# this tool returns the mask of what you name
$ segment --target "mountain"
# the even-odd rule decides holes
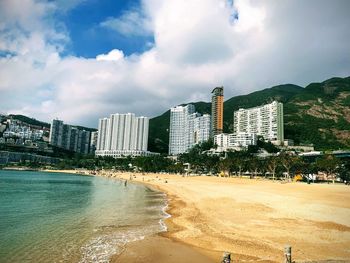
[[[285,138],[291,138],[297,143],[310,143],[314,144],[315,148],[322,150],[348,148],[350,147],[350,77],[345,78],[333,78],[320,83],[312,83],[304,88],[300,93],[295,95],[284,107]]]
[[[233,122],[233,112],[241,108],[248,108],[257,106],[277,100],[284,104],[285,138],[292,139],[298,144],[314,144],[315,148],[322,150],[343,148],[350,147],[350,77],[345,78],[333,78],[320,83],[312,83],[304,88],[296,85],[290,84],[279,85],[259,91],[254,92],[247,95],[236,96],[229,99],[224,102],[224,132],[232,132]],[[170,115],[170,110],[157,117],[150,119],[149,142],[149,150],[159,152],[167,153],[168,148]],[[206,102],[195,102],[196,111],[202,113],[210,113],[211,104]]]
[[[44,128],[50,128],[50,124],[45,122],[40,121],[33,118],[28,117],[23,115],[19,115],[11,114],[8,116],[13,119],[15,119],[27,124]]]

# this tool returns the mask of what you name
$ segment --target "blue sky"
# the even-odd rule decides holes
[[[125,36],[120,33],[104,27],[100,26],[100,23],[111,17],[118,17],[122,16],[124,12],[134,9],[138,9],[140,5],[140,1],[130,0],[124,0],[120,1],[110,0],[88,0],[90,1],[85,1],[76,7],[64,13],[59,17],[65,24],[68,29],[71,42],[67,47],[66,53],[85,57],[95,57],[99,54],[106,53],[115,48],[122,50],[126,56],[135,53],[143,52],[149,48],[149,44],[153,42],[153,35],[143,36]]]
[[[96,127],[99,119],[113,113],[133,112],[139,115],[154,117],[179,104],[198,101],[210,101],[210,91],[217,86],[224,86],[225,99],[285,83],[291,83],[303,86],[337,76],[341,77],[350,76],[349,35],[350,21],[350,0],[290,0],[282,1],[260,0],[149,0],[130,1],[94,0],[0,0],[0,113],[24,114],[47,122],[57,117],[68,123]]]

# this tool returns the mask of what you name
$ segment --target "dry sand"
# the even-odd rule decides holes
[[[220,262],[223,251],[232,252],[233,262],[283,262],[283,250],[286,243],[292,246],[293,258],[296,262],[320,262],[328,260],[332,262],[350,262],[350,187],[343,185],[292,183],[285,183],[261,180],[237,178],[199,177],[185,177],[174,175],[115,173],[111,177],[130,180],[130,175],[135,175],[132,181],[144,183],[168,194],[169,208],[168,212],[172,217],[166,220],[169,231],[159,236],[150,237],[142,241],[130,243],[122,254],[113,258],[112,262],[152,262],[156,263],[177,262]],[[110,172],[103,174],[110,176]]]
[[[286,243],[291,245],[293,250],[293,259],[298,262],[332,260],[339,262],[350,262],[350,187],[343,185],[322,184],[286,183],[236,178],[200,177],[184,177],[176,175],[137,174],[133,181],[146,183],[168,194],[169,204],[169,213],[173,216],[166,221],[169,230],[165,235],[171,239],[186,245],[215,262],[219,262],[223,251],[231,251],[235,262],[283,262],[283,249]],[[172,262],[170,255],[167,259],[164,254],[159,261],[156,256],[149,260],[139,262]],[[160,246],[160,240],[145,240],[139,247],[152,244],[156,247]],[[129,179],[131,174],[114,174],[118,178]],[[180,262],[194,262],[192,257],[184,257]],[[130,244],[125,253],[130,249],[136,253],[137,246]],[[169,244],[169,254],[177,250]],[[124,260],[115,262],[134,262],[133,260],[127,261],[126,256]]]

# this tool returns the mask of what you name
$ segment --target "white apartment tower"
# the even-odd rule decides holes
[[[210,128],[211,122],[210,115],[206,114],[202,116],[198,113],[195,112],[195,108],[193,104],[189,104],[185,106],[180,106],[174,107],[170,109],[170,123],[169,146],[169,155],[177,155],[183,153],[187,151],[196,144],[203,142],[208,140],[210,136]]]
[[[199,116],[194,119],[194,143],[196,144],[209,140],[210,136],[211,116],[208,114],[204,114],[203,116]]]
[[[234,133],[237,134],[243,133],[250,134],[254,134],[263,136],[265,140],[268,140],[279,144],[283,143],[284,139],[283,104],[276,101],[273,101],[272,103],[264,105],[257,107],[246,109],[240,109],[234,112]]]
[[[123,114],[116,113],[110,115],[110,118],[103,118],[99,120],[99,127],[97,147],[96,152],[96,156],[106,156],[119,157],[125,155],[139,156],[148,154],[147,150],[149,121],[148,117],[135,117],[135,114],[131,113]]]

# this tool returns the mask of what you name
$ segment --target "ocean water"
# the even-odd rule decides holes
[[[18,171],[8,171],[0,170],[0,263],[31,262],[108,262],[111,255],[120,253],[127,242],[142,239],[146,236],[166,230],[162,220],[167,216],[164,211],[166,204],[165,195],[151,190],[145,186],[129,183],[125,187],[124,182],[106,178],[65,174]]]

